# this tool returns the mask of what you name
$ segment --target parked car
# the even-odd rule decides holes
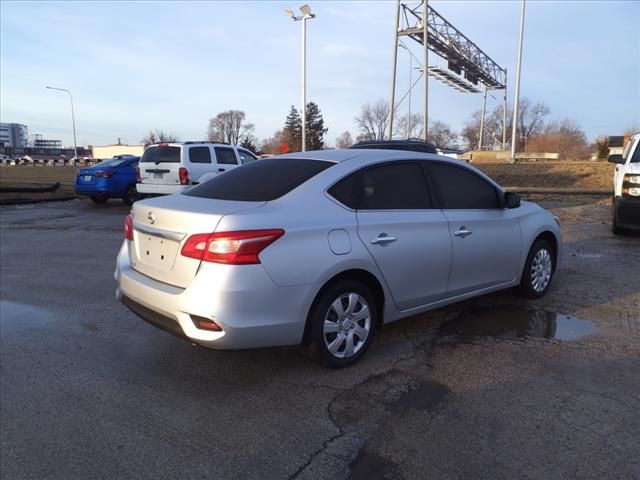
[[[91,167],[80,169],[76,177],[75,186],[75,192],[80,195],[87,195],[95,204],[104,204],[111,198],[121,198],[125,204],[130,205],[137,199],[136,182],[137,166],[141,157],[125,155],[121,155],[101,162]]]
[[[423,140],[415,139],[404,139],[402,140],[373,140],[361,141],[348,148],[353,149],[384,149],[408,151],[437,154],[437,148],[432,144]]]
[[[614,175],[614,190],[612,227],[613,233],[617,235],[623,234],[630,230],[640,231],[640,132],[631,137],[622,155],[610,155],[608,161],[616,164]]]
[[[470,165],[441,156],[390,150],[335,150],[288,154],[254,162],[196,186],[179,195],[137,201],[125,220],[124,239],[116,265],[117,298],[142,318],[191,342],[217,349],[236,349],[307,344],[316,360],[330,367],[345,367],[359,360],[370,345],[377,328],[383,324],[483,294],[516,286],[526,298],[539,298],[547,292],[562,255],[562,237],[557,218],[535,204],[524,202]]]
[[[139,169],[139,181],[137,189],[140,194],[147,195],[158,195],[180,193],[191,186],[207,180],[241,165],[252,162],[257,159],[256,155],[245,149],[233,145],[204,142],[185,142],[183,143],[163,143],[149,146],[145,151],[141,159]]]

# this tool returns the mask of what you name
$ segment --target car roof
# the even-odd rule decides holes
[[[403,150],[387,149],[343,149],[339,150],[321,150],[302,152],[298,152],[279,155],[271,158],[289,158],[319,160],[331,161],[338,163],[356,159],[366,158],[374,162],[384,160],[407,160],[411,159],[424,160],[435,160],[457,164],[464,163],[458,160],[435,154]]]

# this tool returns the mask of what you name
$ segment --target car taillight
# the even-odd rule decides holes
[[[125,217],[124,228],[124,238],[128,240],[133,241],[133,223],[131,215],[130,214]]]
[[[189,183],[189,177],[188,170],[184,167],[180,167],[179,170],[179,176],[180,184],[183,185],[188,185]]]
[[[113,176],[113,173],[111,172],[99,172],[95,174],[96,177],[105,178],[109,178]]]
[[[230,232],[220,232],[208,234],[196,234],[189,237],[182,247],[181,254],[186,257],[193,258],[208,262],[238,265],[255,264],[260,264],[259,254],[286,232],[282,229],[266,229],[264,230],[250,230]]]
[[[136,181],[137,183],[141,183],[140,168],[138,167],[136,167]]]

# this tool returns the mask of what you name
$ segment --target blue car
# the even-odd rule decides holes
[[[92,201],[97,204],[105,204],[109,198],[121,198],[125,204],[130,205],[139,197],[136,190],[138,164],[140,157],[134,156],[117,156],[111,159],[103,161],[91,167],[80,169],[76,177],[75,188],[76,194],[89,196]]]

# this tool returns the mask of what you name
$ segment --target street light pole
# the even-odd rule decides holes
[[[74,156],[77,161],[78,156],[77,149],[76,133],[75,120],[75,116],[74,112],[73,99],[72,95],[70,91],[66,89],[48,86],[45,87],[48,89],[62,91],[67,93],[70,97],[71,108],[72,120],[73,133],[74,141]]]
[[[520,27],[518,49],[516,73],[515,90],[512,125],[511,148],[511,153],[510,162],[515,164],[516,158],[517,130],[517,122],[520,88],[520,81],[522,57],[523,36],[525,12],[525,0],[521,0],[521,8]]]
[[[302,14],[301,16],[295,16],[292,10],[288,9],[285,9],[285,13],[294,21],[302,21],[302,37],[301,60],[301,104],[302,102],[301,113],[301,150],[306,152],[306,42],[306,23],[308,19],[315,18],[316,14],[312,13],[310,7],[306,4],[300,7]]]

